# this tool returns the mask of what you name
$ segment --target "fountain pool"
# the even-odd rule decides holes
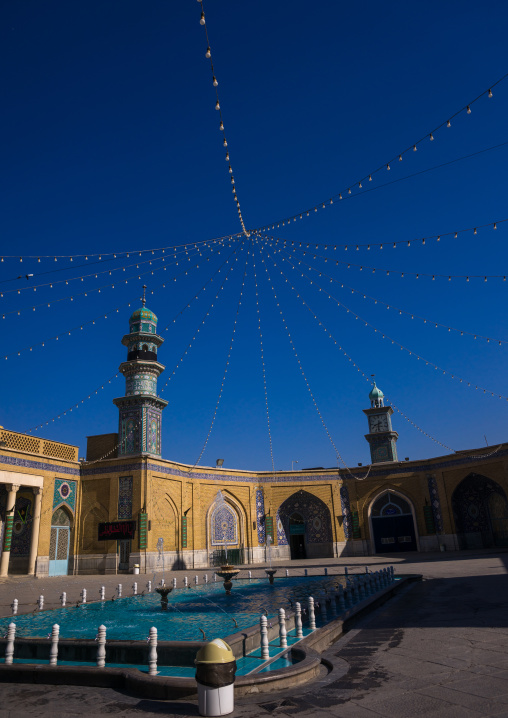
[[[225,595],[222,584],[208,584],[173,590],[168,597],[168,611],[161,612],[160,596],[154,593],[45,611],[0,619],[0,631],[5,632],[9,623],[15,620],[17,637],[46,638],[54,623],[60,624],[60,638],[85,639],[94,639],[99,625],[106,625],[108,639],[145,641],[151,626],[157,627],[159,640],[166,641],[203,641],[203,630],[208,640],[215,638],[222,638],[257,624],[260,614],[266,613],[275,626],[277,611],[282,607],[290,610],[297,600],[304,604],[308,596],[314,596],[345,583],[345,577],[340,576],[298,577],[278,578],[272,586],[264,579],[236,579],[230,596]]]

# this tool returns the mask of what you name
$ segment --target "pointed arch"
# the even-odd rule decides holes
[[[222,507],[218,506],[216,497],[208,508],[206,517],[207,539],[207,549],[212,551],[224,547],[224,534],[226,537],[227,546],[233,548],[243,548],[246,544],[246,512],[244,507],[240,501],[227,489],[221,489],[225,503]]]
[[[98,527],[99,523],[107,522],[109,518],[109,513],[104,505],[97,501],[89,508],[83,519],[82,525],[81,538],[82,549],[86,551],[101,553],[105,553],[105,546],[104,542],[98,540]]]
[[[419,537],[414,504],[410,497],[395,488],[386,486],[371,496],[368,508],[368,514],[372,553],[402,552],[419,550]]]
[[[290,546],[291,558],[306,558],[329,557],[333,556],[333,541],[331,517],[329,508],[320,498],[302,489],[290,496],[281,503],[276,513],[277,535],[278,546]]]
[[[458,541],[460,549],[483,548],[508,546],[508,503],[505,491],[497,482],[483,475],[471,473],[458,484],[452,495],[452,507]]]

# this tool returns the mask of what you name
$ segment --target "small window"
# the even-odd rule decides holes
[[[391,492],[387,492],[377,499],[372,508],[371,513],[372,517],[376,517],[400,515],[411,515],[411,509],[409,503],[401,497]]]
[[[142,350],[144,351],[148,351],[149,349],[147,344],[145,344],[142,346]]]

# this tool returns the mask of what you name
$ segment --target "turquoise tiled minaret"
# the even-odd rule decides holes
[[[122,344],[128,348],[127,360],[120,365],[119,370],[126,378],[125,396],[112,400],[119,410],[119,456],[142,454],[161,455],[161,430],[162,412],[168,402],[157,397],[157,379],[166,368],[157,361],[157,351],[165,339],[157,334],[157,316],[146,307],[145,293],[146,285],[143,289],[142,308],[134,311],[129,320],[130,332],[122,338]]]

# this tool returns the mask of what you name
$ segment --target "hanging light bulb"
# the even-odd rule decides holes
[[[448,128],[451,127],[451,122],[449,119],[447,122],[447,126]]]
[[[228,146],[227,143],[226,139],[224,139],[223,144],[224,147],[227,147]],[[229,160],[229,157],[228,158]]]
[[[416,143],[413,147],[413,151],[415,151],[416,153],[417,149]]]
[[[215,76],[213,76],[213,86],[216,87],[218,86],[218,82]]]
[[[471,114],[471,109],[469,105],[467,107],[467,114]]]
[[[220,105],[218,99],[216,102],[215,108],[217,111],[220,110]]]
[[[399,154],[399,161],[402,161],[402,156],[403,155]]]
[[[422,241],[422,245],[425,245],[425,238],[423,238]]]
[[[495,222],[493,226],[493,229],[497,229],[497,223]]]
[[[478,234],[477,233],[477,229],[475,227],[474,229],[474,235]]]
[[[229,152],[227,152],[226,155],[225,159],[227,160],[225,161],[229,161],[230,157],[229,159]]]
[[[348,194],[351,194],[351,188],[348,188]]]
[[[232,173],[233,171],[230,164],[229,167],[229,173],[233,174]]]
[[[224,128],[223,121],[221,120],[219,128],[222,131],[224,131]]]
[[[339,193],[339,199],[342,200],[342,195],[343,194]]]
[[[458,237],[458,233],[456,231],[454,234],[454,238],[456,239]]]
[[[361,187],[362,189],[362,182],[360,181],[358,185],[360,189]]]
[[[433,141],[434,139],[434,137],[432,133],[430,133],[429,139],[431,140],[429,141]]]
[[[390,166],[389,163],[387,163],[386,168],[388,170],[390,170]]]
[[[333,199],[330,199],[330,205],[334,204],[333,203]]]
[[[491,98],[492,98],[493,94],[492,95],[492,91],[489,87],[488,93],[488,97]]]
[[[201,12],[200,23],[201,25],[205,25],[205,16],[204,11]]]

